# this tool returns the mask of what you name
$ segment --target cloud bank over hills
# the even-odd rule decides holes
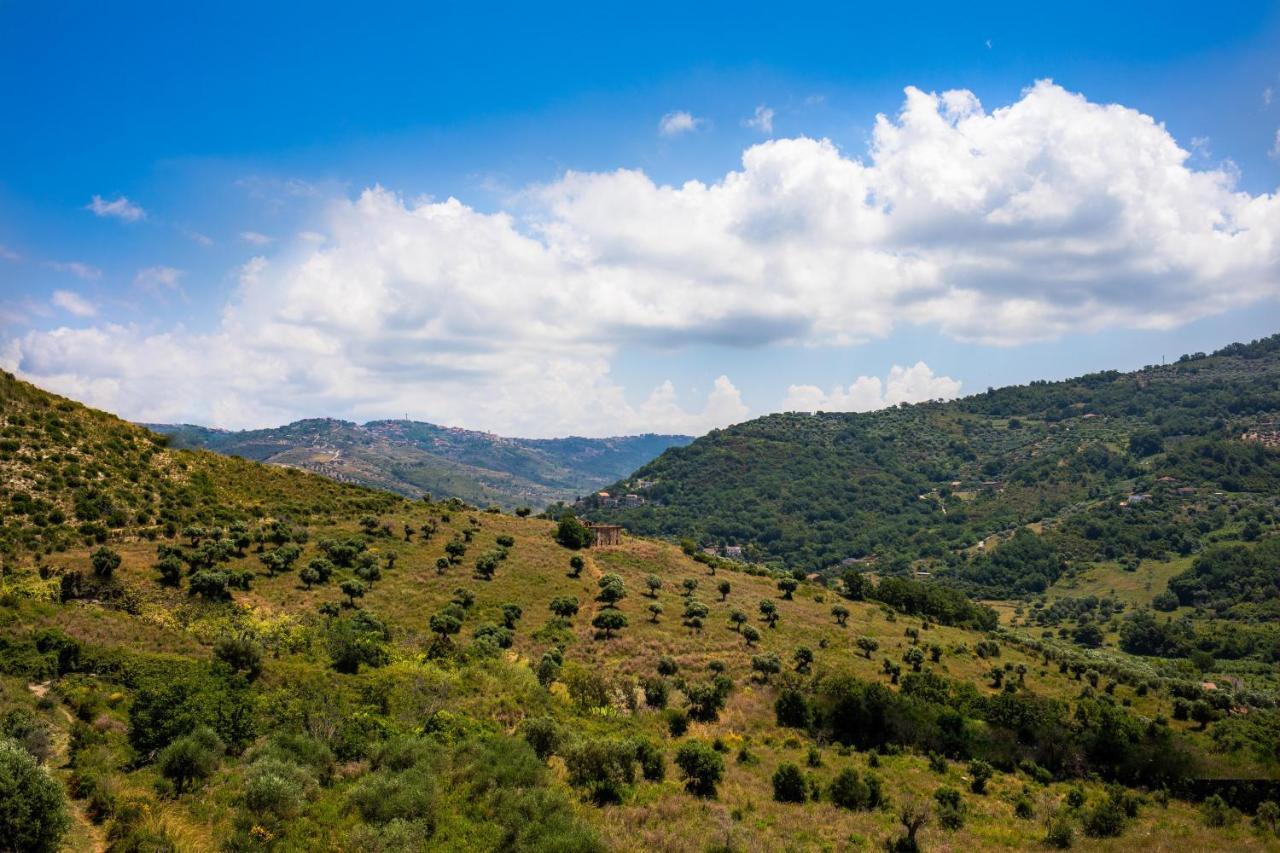
[[[215,329],[201,333],[105,323],[81,303],[81,326],[27,332],[3,343],[2,363],[41,385],[136,419],[251,427],[322,413],[366,419],[406,411],[429,420],[532,436],[660,431],[695,434],[754,415],[728,374],[717,379],[703,403],[682,406],[670,381],[630,399],[610,368],[622,350],[707,345],[738,347],[857,345],[915,326],[967,342],[1002,347],[1109,329],[1163,329],[1277,297],[1280,268],[1280,199],[1240,192],[1231,165],[1199,170],[1160,122],[1124,106],[1097,104],[1043,80],[1010,105],[987,112],[969,91],[928,93],[909,87],[900,113],[877,118],[865,162],[818,138],[774,139],[746,149],[741,168],[712,183],[658,184],[641,171],[569,172],[552,183],[527,187],[504,212],[484,213],[458,200],[409,200],[377,185],[350,199],[329,199],[324,236],[280,242],[246,265]],[[755,408],[859,409],[959,394],[960,383],[922,363],[825,392],[800,375],[778,401],[753,401]]]

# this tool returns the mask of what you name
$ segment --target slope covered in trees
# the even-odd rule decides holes
[[[634,533],[692,539],[700,546],[743,548],[747,559],[808,571],[836,571],[842,562],[860,560],[892,564],[896,558],[957,566],[969,559],[977,542],[1029,523],[1076,524],[1084,516],[1112,526],[1121,500],[1179,487],[1188,502],[1218,492],[1266,497],[1280,489],[1280,457],[1239,436],[1280,414],[1280,336],[1130,373],[1106,372],[1063,381],[1004,388],[945,403],[926,403],[861,414],[776,414],[713,432],[682,448],[669,450],[614,487],[644,495],[649,503],[638,507],[597,507],[585,502],[590,517],[621,523]],[[1054,581],[1052,562],[1037,560],[1029,575],[1016,577],[993,563],[961,569],[986,592],[1021,593]],[[1176,530],[1160,534],[1168,547],[1181,548]],[[1142,547],[1131,539],[1121,546],[1127,550]]]

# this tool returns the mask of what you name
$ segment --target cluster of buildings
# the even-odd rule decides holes
[[[1241,441],[1260,444],[1267,449],[1280,450],[1280,426],[1274,421],[1262,423],[1256,428],[1241,434]]]
[[[1197,489],[1188,485],[1181,484],[1178,479],[1167,475],[1159,477],[1156,481],[1156,490],[1179,497],[1187,498],[1197,495]],[[1152,500],[1154,496],[1150,493],[1135,493],[1129,495],[1120,502],[1119,506],[1123,508],[1131,507]]]
[[[611,508],[615,507],[630,508],[641,506],[648,502],[642,496],[633,493],[617,496],[612,495],[605,490],[585,498],[579,498],[575,503],[575,507],[588,509],[597,508]]]

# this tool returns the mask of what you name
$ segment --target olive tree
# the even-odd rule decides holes
[[[762,617],[770,628],[775,628],[779,616],[777,606],[772,600],[764,599],[759,604],[759,608]]]
[[[616,607],[617,603],[627,596],[624,580],[617,573],[607,573],[598,580],[600,591],[597,599],[609,608]]]
[[[562,619],[569,619],[579,612],[579,602],[577,598],[573,596],[555,597],[550,603],[549,608],[554,615]]]
[[[175,792],[180,795],[190,789],[193,784],[206,778],[217,769],[225,747],[213,730],[207,727],[200,727],[190,734],[176,739],[160,752],[157,764],[162,775],[173,784]]]
[[[350,579],[343,581],[340,585],[340,589],[342,593],[348,597],[348,605],[353,608],[357,606],[356,600],[363,597],[366,592],[366,587],[364,583],[358,580]]]
[[[601,631],[605,639],[610,639],[615,631],[625,628],[627,624],[626,616],[615,610],[610,609],[600,612],[592,621],[592,626]]]

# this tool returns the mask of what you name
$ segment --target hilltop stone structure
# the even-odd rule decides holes
[[[622,526],[613,524],[603,524],[587,522],[587,525],[593,533],[595,537],[594,545],[600,547],[617,546],[621,544],[621,540]]]

